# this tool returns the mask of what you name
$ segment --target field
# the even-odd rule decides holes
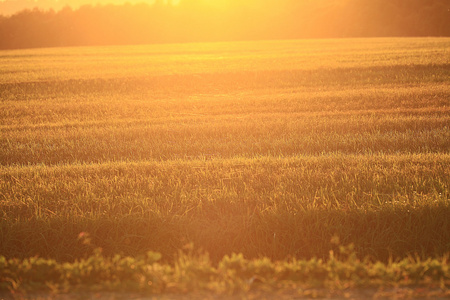
[[[10,276],[8,280],[0,280],[0,288],[14,290],[18,281],[7,268],[38,256],[49,265],[68,264],[95,259],[107,260],[118,255],[134,260],[151,251],[162,254],[161,265],[180,265],[180,261],[197,261],[208,256],[208,266],[234,265],[229,260],[265,263],[320,260],[319,267],[333,262],[333,253],[350,251],[351,260],[366,266],[393,266],[398,261],[440,263],[442,276],[430,277],[442,286],[450,282],[447,259],[450,248],[450,40],[446,38],[365,39],[275,41],[139,46],[59,48],[0,51],[0,267],[0,278]],[[425,271],[418,278],[426,281]]]

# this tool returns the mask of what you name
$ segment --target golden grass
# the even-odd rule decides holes
[[[1,51],[0,106],[0,255],[26,258],[35,255],[67,261],[86,256],[90,250],[76,238],[80,232],[89,232],[95,245],[103,248],[106,255],[120,254],[138,255],[150,250],[160,251],[169,261],[183,245],[190,242],[210,253],[215,262],[227,254],[240,251],[250,258],[266,256],[276,259],[328,257],[331,236],[339,235],[344,244],[354,243],[357,254],[387,261],[389,257],[402,258],[411,253],[424,257],[445,255],[449,248],[450,233],[448,223],[449,207],[450,91],[450,65],[446,53],[450,40],[443,38],[415,39],[364,39],[254,42]]]

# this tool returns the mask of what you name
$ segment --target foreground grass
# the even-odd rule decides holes
[[[100,249],[95,249],[92,256],[70,263],[59,263],[53,260],[38,258],[31,258],[23,260],[0,258],[0,291],[7,291],[17,297],[26,297],[28,292],[48,293],[47,296],[77,292],[116,291],[125,292],[129,295],[136,293],[153,295],[163,293],[179,294],[205,292],[226,295],[262,292],[266,295],[275,291],[279,294],[287,290],[290,296],[315,298],[328,295],[332,291],[351,291],[357,288],[370,288],[413,287],[408,296],[446,297],[450,294],[446,287],[450,282],[450,272],[447,257],[423,260],[411,257],[402,260],[385,263],[357,259],[353,246],[340,247],[335,238],[334,243],[339,250],[330,252],[327,261],[314,258],[310,260],[287,260],[275,262],[266,258],[249,260],[240,254],[227,255],[215,266],[206,254],[194,254],[191,247],[179,252],[173,264],[160,263],[161,254],[149,251],[146,255],[132,258],[116,255],[110,258],[102,256]],[[89,237],[83,235],[84,242]]]

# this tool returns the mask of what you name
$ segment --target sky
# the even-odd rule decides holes
[[[22,10],[27,9],[31,9],[37,7],[44,10],[53,9],[58,10],[66,6],[69,6],[75,9],[82,5],[91,4],[89,5],[102,4],[106,4],[143,3],[147,3],[152,4],[156,0],[0,0],[0,15],[10,15]],[[168,2],[176,3],[181,0],[164,0]]]

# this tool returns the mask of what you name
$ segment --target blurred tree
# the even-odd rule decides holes
[[[84,5],[76,9],[65,7],[57,11],[49,10],[27,9],[13,15],[0,17],[0,49],[54,46],[126,44],[207,41],[232,40],[343,37],[402,36],[450,36],[450,0],[338,0],[249,0],[245,1],[233,0],[214,1],[198,0],[183,0],[177,5],[171,5],[165,0],[158,0],[153,4],[93,5]],[[16,0],[25,5],[30,0]],[[49,5],[53,0],[45,0],[44,4]]]

